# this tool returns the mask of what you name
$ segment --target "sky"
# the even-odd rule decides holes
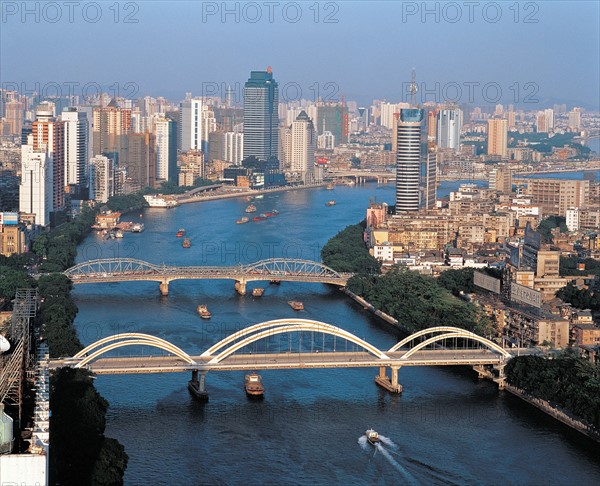
[[[407,87],[414,67],[419,90],[416,101],[467,102],[483,106],[512,103],[527,109],[541,109],[560,102],[600,112],[600,1],[395,2],[327,1],[186,2],[182,1],[92,2],[29,2],[0,0],[2,16],[0,27],[0,81],[2,87],[27,92],[39,87],[46,94],[93,94],[99,85],[113,93],[135,97],[149,95],[179,100],[187,93],[224,96],[228,83],[239,93],[251,70],[263,70],[270,65],[280,86],[280,99],[338,99],[342,95],[365,105],[378,98],[393,102],[408,101]]]

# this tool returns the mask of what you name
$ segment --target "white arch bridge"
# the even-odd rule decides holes
[[[343,287],[352,274],[338,272],[319,262],[295,259],[268,259],[245,265],[227,266],[171,266],[155,264],[135,259],[127,258],[125,259],[103,259],[91,260],[77,264],[63,272],[75,284],[133,281],[156,281],[160,283],[160,290],[163,295],[168,295],[169,282],[182,279],[229,279],[235,281],[235,288],[238,293],[245,295],[247,282],[265,280],[309,282],[324,283],[336,285]]]
[[[397,393],[403,390],[398,381],[398,370],[404,366],[433,366],[470,365],[483,377],[492,378],[502,388],[505,382],[503,371],[506,363],[513,355],[492,341],[465,330],[446,326],[428,328],[411,335],[384,351],[343,329],[324,322],[293,318],[262,322],[242,329],[222,339],[199,355],[192,356],[173,344],[161,338],[142,333],[125,333],[107,337],[91,344],[72,357],[50,360],[50,368],[70,367],[87,369],[96,374],[192,372],[190,388],[198,396],[206,397],[205,376],[208,371],[283,369],[379,367],[375,381],[384,388]],[[139,356],[104,356],[111,351],[128,346],[147,346],[163,351],[163,355]],[[391,376],[387,377],[387,368],[391,369]]]

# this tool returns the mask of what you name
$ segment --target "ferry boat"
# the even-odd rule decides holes
[[[135,233],[140,233],[144,231],[144,227],[145,228],[143,223],[135,223],[133,226],[131,231]]]
[[[260,215],[253,218],[253,220],[254,222],[266,220],[267,218],[268,217],[264,214],[260,214]]]
[[[206,305],[198,305],[197,307],[197,311],[202,319],[210,319],[212,314],[211,314]]]
[[[326,205],[327,206],[333,206],[337,203],[336,202],[335,200],[331,200],[327,202]]]
[[[244,224],[249,222],[249,218],[247,217],[243,217],[240,219],[236,220],[236,224]]]
[[[185,229],[181,228],[177,231],[176,236],[177,237],[183,237],[185,234]]]
[[[248,213],[256,212],[257,210],[256,206],[252,204],[250,204],[250,205],[246,207],[245,212]]]
[[[304,308],[304,306],[302,302],[298,301],[288,301],[288,305],[293,309],[297,311],[303,310]]]
[[[245,388],[246,394],[250,397],[264,397],[264,385],[263,387],[261,376],[255,372],[245,375]]]
[[[259,297],[263,295],[265,289],[263,288],[255,288],[254,290],[253,288],[252,295],[255,297]]]
[[[152,195],[145,195],[143,196],[150,207],[155,208],[173,208],[179,205],[178,201],[172,196],[165,196],[150,194]]]
[[[190,248],[191,246],[191,242],[190,238],[184,238],[183,242],[182,244],[183,248]]]
[[[371,429],[367,429],[369,430],[366,430],[365,435],[367,439],[367,441],[373,445],[374,445],[380,442],[380,439],[378,434],[375,430]]]

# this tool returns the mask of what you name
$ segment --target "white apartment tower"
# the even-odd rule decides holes
[[[50,223],[50,213],[53,203],[53,186],[52,157],[48,154],[45,145],[34,150],[33,143],[33,138],[30,134],[30,143],[26,145],[21,145],[21,181],[19,195],[19,211],[24,213],[35,214],[35,222],[37,225],[46,226]]]
[[[170,120],[160,117],[155,119],[154,124],[156,159],[156,180],[169,180],[169,147],[170,125]]]
[[[74,107],[64,108],[61,118],[64,123],[64,163],[65,185],[87,185],[87,168],[89,136],[88,128],[89,127],[86,113]]]
[[[114,164],[113,160],[101,155],[97,155],[90,160],[89,175],[90,173],[90,198],[99,203],[106,203],[111,196],[114,195]]]
[[[303,110],[292,124],[291,129],[291,145],[290,170],[300,175],[304,183],[311,183],[314,170],[316,139],[316,134],[313,122]]]
[[[180,103],[179,110],[178,148],[180,151],[197,150],[202,150],[202,100],[198,98],[192,98],[190,93],[188,93],[185,100]]]

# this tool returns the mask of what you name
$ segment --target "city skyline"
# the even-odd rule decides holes
[[[427,101],[442,101],[449,98],[480,105],[494,105],[500,87],[500,102],[546,107],[562,102],[600,111],[598,44],[598,4],[593,2],[500,4],[499,12],[473,8],[471,23],[467,6],[457,3],[461,11],[452,12],[442,4],[431,2],[431,13],[421,12],[419,2],[368,4],[362,2],[301,4],[301,18],[294,23],[290,7],[286,15],[274,12],[270,23],[266,9],[255,23],[247,5],[230,2],[240,13],[223,13],[219,2],[169,4],[168,10],[159,2],[128,3],[137,7],[137,11],[104,7],[99,21],[93,23],[92,11],[75,10],[70,23],[67,9],[25,14],[17,2],[3,3],[0,55],[3,86],[23,85],[25,91],[54,82],[66,92],[71,83],[81,83],[73,89],[77,95],[85,83],[119,87],[121,92],[134,97],[146,95],[182,99],[185,92],[225,97],[226,85],[238,86],[240,96],[246,72],[272,65],[281,88],[280,99],[338,99],[342,94],[363,104],[375,97],[406,102],[411,67],[416,68],[421,97],[428,92]],[[35,47],[51,36],[61,45],[61,56],[66,62],[58,63]],[[398,40],[420,38],[407,53],[386,49]],[[370,36],[356,35],[364,25],[378,25]],[[23,63],[18,52],[27,52],[31,62]],[[306,34],[302,43],[290,42],[299,35]],[[196,58],[188,56],[191,51],[201,53]],[[166,35],[154,35],[164,29]],[[125,44],[122,39],[136,39]],[[493,13],[501,15],[495,22]],[[95,42],[100,34],[103,42]]]

